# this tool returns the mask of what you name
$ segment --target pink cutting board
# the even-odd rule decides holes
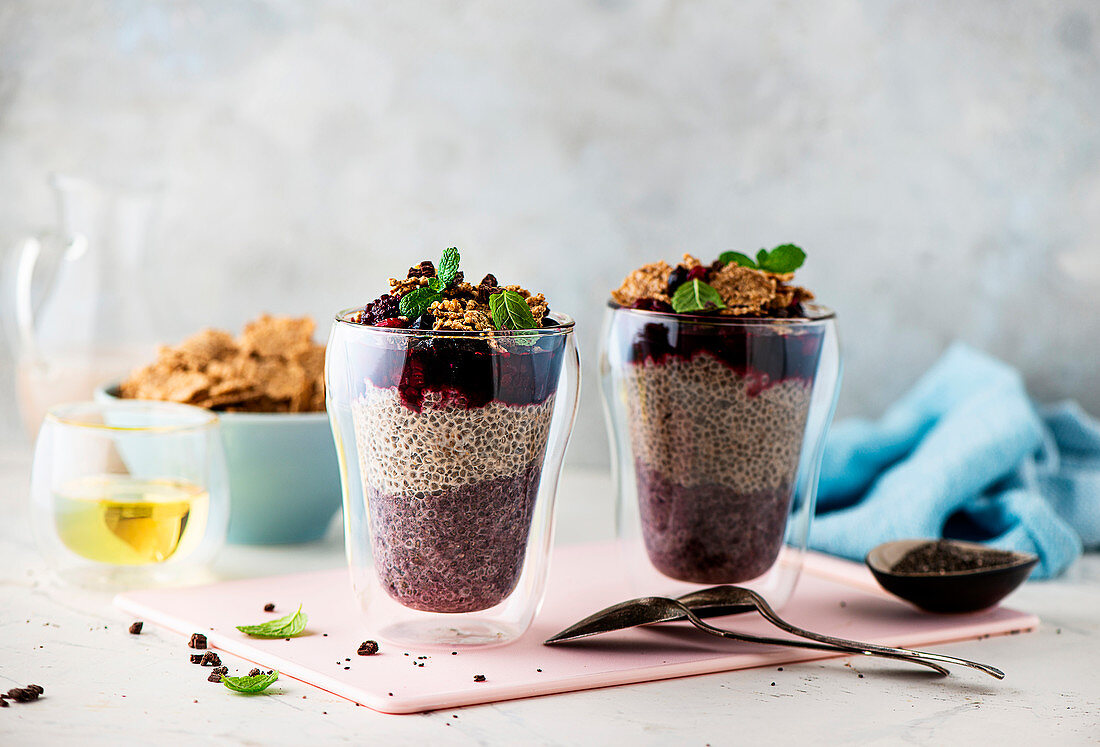
[[[139,591],[117,596],[116,605],[134,616],[182,633],[205,632],[210,645],[385,713],[409,713],[615,685],[832,657],[829,653],[720,640],[675,624],[612,633],[566,647],[545,647],[541,641],[597,610],[631,596],[618,578],[619,554],[611,543],[556,548],[544,606],[528,633],[511,645],[482,649],[416,651],[382,643],[380,654],[367,657],[356,656],[357,645],[373,635],[364,629],[345,569],[225,582],[201,587]],[[868,571],[861,565],[811,553],[796,593],[781,614],[792,622],[814,630],[852,639],[912,647],[1033,629],[1038,623],[1037,617],[1002,607],[976,614],[945,616],[923,613],[879,591]],[[310,619],[307,633],[290,641],[251,639],[236,631],[234,626],[271,619],[261,609],[266,602],[275,601],[279,614],[289,614],[301,602]],[[744,632],[784,637],[754,614],[720,618],[719,625]],[[959,677],[985,677],[969,669],[951,667]],[[593,579],[592,568],[606,569],[606,579]],[[485,674],[485,682],[473,682],[474,674]]]

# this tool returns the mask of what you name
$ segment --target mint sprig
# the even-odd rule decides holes
[[[223,675],[221,681],[224,686],[229,689],[237,692],[246,693],[256,693],[261,692],[279,679],[279,673],[276,669],[270,673],[248,676],[233,677]]]
[[[259,624],[236,626],[238,630],[250,636],[260,638],[282,638],[293,637],[303,632],[308,622],[308,616],[302,612],[302,606],[300,605],[294,614]]]
[[[777,274],[786,274],[794,272],[803,264],[806,258],[805,252],[799,247],[793,244],[783,244],[770,251],[763,249],[759,249],[755,261],[746,255],[739,252],[728,251],[721,254],[718,259],[725,264],[733,263],[753,269],[758,269]]]
[[[718,291],[708,284],[698,279],[694,279],[680,285],[675,291],[671,299],[671,304],[677,313],[683,313],[695,311],[712,311],[726,307]]]
[[[754,269],[759,269],[756,263],[753,259],[742,253],[733,251],[727,251],[719,255],[719,260],[724,264],[734,263],[738,265]]]
[[[420,317],[429,307],[434,302],[442,299],[441,289],[433,288],[431,282],[427,285],[421,286],[401,296],[399,303],[399,309],[400,315],[410,320]]]
[[[441,291],[453,283],[458,273],[460,260],[460,255],[457,248],[452,247],[444,250],[439,263],[437,271],[437,278],[441,281],[442,285]]]
[[[489,296],[489,305],[495,328],[502,330],[515,330],[534,329],[536,325],[533,315],[523,296],[513,290],[504,290]]]
[[[435,277],[429,279],[428,283],[402,295],[399,301],[399,311],[400,315],[410,320],[414,320],[418,318],[428,310],[432,303],[442,300],[444,290],[452,284],[457,276],[460,259],[460,255],[457,249],[452,247],[444,250],[439,263]]]

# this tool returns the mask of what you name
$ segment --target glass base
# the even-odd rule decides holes
[[[501,645],[511,642],[520,636],[521,631],[511,626],[492,621],[473,619],[456,619],[452,621],[443,619],[423,619],[421,620],[402,620],[383,628],[380,632],[381,637],[392,642],[412,646],[459,647],[483,647]]]
[[[161,587],[186,586],[212,582],[218,579],[213,574],[201,567],[174,568],[166,568],[158,566],[135,566],[81,565],[62,568],[53,567],[53,573],[62,583],[94,591],[106,591],[119,592]]]

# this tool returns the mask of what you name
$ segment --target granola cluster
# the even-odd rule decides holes
[[[714,313],[730,316],[769,317],[789,317],[802,315],[801,303],[814,299],[813,293],[804,288],[792,284],[794,273],[777,273],[720,261],[705,266],[698,258],[685,253],[678,266],[674,268],[663,261],[650,263],[636,269],[627,276],[619,288],[611,292],[612,298],[621,306],[655,311],[674,312],[672,296],[681,285],[692,280],[701,280],[717,291],[725,307],[716,309]]]
[[[319,412],[325,410],[323,374],[325,347],[312,341],[315,324],[310,318],[280,317],[265,314],[247,325],[239,339],[222,330],[205,329],[173,347],[161,346],[156,361],[133,372],[119,387],[123,398],[178,402],[223,411],[266,412]]]
[[[476,286],[465,281],[462,271],[457,272],[452,282],[440,292],[440,298],[430,303],[424,312],[416,318],[409,318],[400,312],[400,299],[407,294],[429,287],[438,274],[432,261],[424,261],[409,269],[405,278],[390,278],[389,292],[365,306],[348,320],[365,325],[419,329],[485,331],[495,329],[490,303],[490,295],[504,291],[511,291],[520,295],[529,307],[536,327],[550,326],[549,307],[543,293],[534,294],[519,285],[500,286],[494,274],[487,274]]]

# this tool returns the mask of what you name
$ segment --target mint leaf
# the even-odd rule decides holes
[[[444,281],[437,277],[434,277],[429,280],[428,287],[435,292],[440,293],[447,287]]]
[[[441,293],[433,288],[429,282],[429,285],[421,286],[405,294],[400,298],[399,305],[400,314],[410,320],[414,320],[422,315],[432,303],[442,299]]]
[[[759,268],[763,268],[768,259],[768,252],[763,248],[758,251],[757,255],[756,262]]]
[[[443,286],[440,290],[452,284],[457,274],[459,267],[460,255],[456,247],[444,249],[437,270],[437,278],[442,282]]]
[[[489,304],[494,326],[499,330],[515,330],[534,329],[536,325],[533,315],[523,296],[514,291],[506,290],[490,295]]]
[[[805,260],[806,256],[805,252],[797,246],[792,244],[785,244],[779,246],[767,253],[765,258],[760,263],[760,268],[769,272],[780,274],[785,274],[793,272],[801,266]]]
[[[726,307],[718,291],[708,284],[697,279],[680,284],[670,300],[674,310],[679,313],[695,311],[710,311]]]
[[[285,638],[295,636],[303,632],[308,621],[308,616],[303,612],[300,604],[297,611],[291,615],[259,624],[251,625],[236,626],[238,630],[250,636],[261,638]]]
[[[758,269],[756,262],[743,253],[731,251],[727,251],[719,255],[719,260],[724,264],[735,263],[738,265],[754,269]]]
[[[261,692],[279,679],[279,673],[276,669],[269,674],[262,674],[250,676],[245,676],[235,677],[223,675],[221,681],[224,686],[229,689],[237,692],[246,693],[256,693]]]

